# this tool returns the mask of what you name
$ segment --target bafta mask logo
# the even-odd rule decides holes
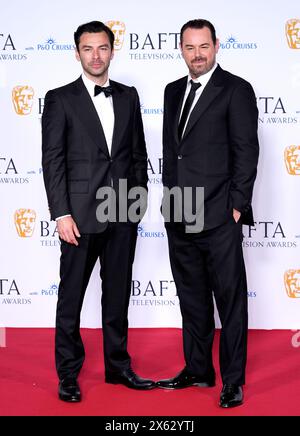
[[[124,23],[120,21],[111,20],[105,23],[113,32],[115,37],[114,45],[114,49],[117,50],[121,50],[121,49],[123,45],[126,27]]]
[[[300,19],[291,19],[286,22],[285,30],[286,28],[286,35],[289,47],[292,49],[300,49]]]
[[[32,87],[25,85],[27,86],[17,86],[13,88],[12,93],[12,97],[14,108],[17,114],[20,115],[26,115],[30,114],[32,109],[33,103],[34,91]]]
[[[287,170],[290,175],[300,175],[300,146],[292,145],[288,147],[287,146],[284,152],[285,163]]]
[[[18,235],[23,238],[27,237],[31,237],[33,234],[35,225],[36,217],[36,213],[34,210],[30,209],[21,208],[21,209],[16,210],[14,216],[15,225],[17,230]]]
[[[285,272],[284,277],[285,286],[288,297],[293,298],[300,298],[300,270],[298,270],[290,269]]]

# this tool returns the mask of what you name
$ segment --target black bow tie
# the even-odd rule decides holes
[[[94,92],[94,96],[96,96],[102,92],[106,95],[104,96],[107,97],[111,96],[113,92],[113,88],[110,86],[104,87],[98,86],[100,85],[95,85]]]

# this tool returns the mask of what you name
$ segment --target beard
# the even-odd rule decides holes
[[[191,76],[196,78],[204,74],[205,74],[211,70],[215,63],[216,59],[215,57],[210,61],[208,61],[206,57],[199,57],[192,60],[189,66],[189,69]],[[197,63],[201,61],[201,64]]]

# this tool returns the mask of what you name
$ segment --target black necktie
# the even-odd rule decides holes
[[[196,91],[201,85],[200,83],[196,83],[191,80],[190,79],[191,88],[186,100],[185,103],[180,120],[178,127],[178,136],[180,140],[181,140],[183,133],[184,127],[186,123],[190,109],[194,100]]]
[[[95,85],[94,92],[94,96],[96,96],[102,92],[105,94],[105,97],[108,97],[112,95],[113,91],[112,87],[110,86],[104,87],[98,86],[100,85]]]

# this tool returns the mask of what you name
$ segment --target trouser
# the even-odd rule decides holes
[[[128,321],[127,317],[131,286],[132,271],[137,235],[137,226],[130,224],[109,224],[104,232],[97,234],[85,234],[78,238],[79,246],[72,245],[61,240],[61,258],[60,271],[61,279],[59,287],[56,317],[55,353],[57,373],[60,379],[67,377],[77,377],[83,364],[85,353],[80,331],[80,314],[86,289],[93,269],[98,258],[100,262],[100,274],[102,281],[102,319],[105,368],[107,372],[120,372],[130,367],[130,357],[127,351]]]
[[[219,354],[221,375],[224,383],[244,384],[247,348],[247,289],[246,276],[242,248],[242,225],[232,219],[219,227],[196,234],[188,234],[184,232],[183,226],[166,225],[168,237],[170,262],[179,298],[181,311],[183,319],[183,333],[184,353],[187,369],[193,374],[210,379],[215,375],[212,359],[212,347],[215,329],[213,295],[214,295],[222,327],[220,338],[220,350]]]

